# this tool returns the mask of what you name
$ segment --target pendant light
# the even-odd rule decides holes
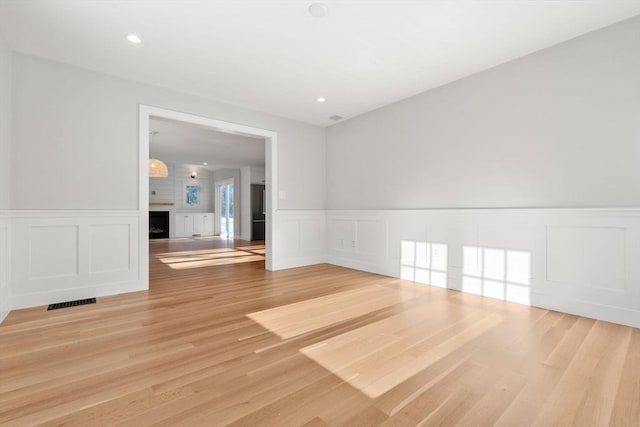
[[[149,177],[168,177],[168,169],[166,165],[163,161],[153,158],[149,158]],[[150,133],[150,144],[153,140],[153,135],[157,134],[160,132],[154,131]]]

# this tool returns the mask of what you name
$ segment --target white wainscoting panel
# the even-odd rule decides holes
[[[273,242],[274,258],[274,270],[297,267],[325,262],[324,256],[326,249],[325,239],[326,233],[325,211],[319,210],[278,210],[275,217]]]
[[[385,213],[362,211],[355,215],[348,213],[344,215],[337,211],[328,211],[327,216],[327,234],[328,238],[327,253],[327,262],[338,265],[386,275],[399,276],[397,271],[392,274],[387,270],[381,267],[388,263],[389,252],[388,235],[389,218]]]
[[[342,252],[350,253],[354,252],[355,244],[355,238],[354,221],[349,218],[332,217],[328,219],[328,234],[327,238],[328,244],[328,248],[333,252],[341,253]]]
[[[146,289],[149,285],[141,273],[140,256],[140,234],[142,218],[138,211],[11,211],[11,271],[10,278],[13,309],[42,305],[70,300],[109,295]]]
[[[11,267],[9,246],[10,242],[10,224],[9,213],[5,211],[0,211],[0,322],[2,322],[12,308],[12,298],[10,286],[10,265]]]
[[[640,209],[449,209],[441,210],[335,211],[309,210],[280,210],[275,213],[273,245],[276,270],[326,262],[394,277],[400,277],[491,297],[640,327]],[[147,217],[136,211],[49,211],[35,212],[13,211],[0,214],[0,317],[10,308],[20,308],[76,299],[142,290],[148,287],[146,249],[140,246]]]
[[[546,281],[567,284],[573,284],[586,287],[625,291],[626,249],[626,229],[614,227],[586,227],[548,226],[547,231],[547,255],[548,259]]]
[[[90,251],[89,274],[95,275],[96,274],[127,272],[131,271],[131,239],[132,235],[131,224],[127,223],[120,224],[92,224],[89,229],[90,237],[89,245]]]
[[[411,278],[417,282],[430,280],[448,288],[589,317],[640,327],[640,209],[448,209],[432,210],[327,211],[327,262],[343,266],[395,277]]]
[[[386,253],[386,227],[387,223],[385,220],[377,219],[361,219],[355,221],[355,253],[362,256],[380,258]]]
[[[25,239],[20,239],[20,244],[28,255],[28,279],[32,281],[77,276],[79,272],[79,226],[70,224],[31,225],[28,229],[29,236]]]

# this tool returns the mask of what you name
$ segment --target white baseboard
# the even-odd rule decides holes
[[[314,255],[310,256],[294,258],[288,258],[281,261],[274,265],[274,270],[280,270],[294,268],[302,267],[312,265],[322,264],[327,262],[323,255]]]
[[[396,275],[392,272],[389,271],[382,266],[373,263],[365,262],[360,260],[356,260],[350,259],[346,257],[332,256],[327,256],[326,261],[327,263],[338,266],[381,275],[386,276],[395,277]]]
[[[0,307],[0,324],[5,319],[12,309],[12,305],[13,303],[10,299],[5,302],[3,300],[3,304]]]
[[[614,323],[640,328],[640,311],[618,306],[613,306],[554,295],[535,293],[532,297],[533,301],[532,305],[554,311],[603,320]]]
[[[46,305],[56,303],[96,297],[110,296],[125,293],[148,290],[148,286],[143,283],[134,281],[132,282],[112,283],[85,287],[81,288],[57,289],[47,292],[42,292],[19,295],[14,296],[12,310]]]

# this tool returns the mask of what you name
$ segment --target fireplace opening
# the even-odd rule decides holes
[[[149,239],[169,238],[169,211],[149,211]]]

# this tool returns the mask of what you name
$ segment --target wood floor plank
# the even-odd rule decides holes
[[[631,336],[627,351],[619,385],[615,397],[615,402],[610,421],[611,426],[640,425],[640,329],[635,329],[631,331]]]
[[[640,330],[561,313],[519,305],[329,265],[318,265],[274,272],[264,270],[263,243],[212,239],[153,240],[150,244],[150,290],[98,299],[96,304],[47,312],[44,307],[13,311],[0,327],[0,424],[67,426],[108,425],[134,426],[215,425],[333,426],[498,425],[640,425]]]

